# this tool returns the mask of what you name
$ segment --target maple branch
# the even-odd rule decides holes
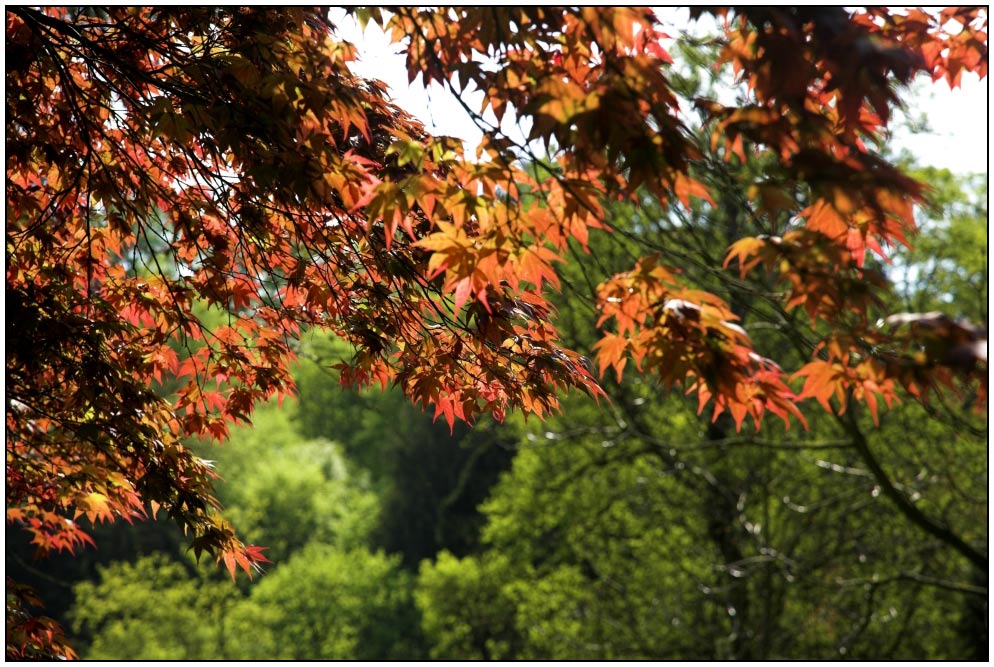
[[[137,89],[139,81],[172,93],[184,101],[210,103],[211,98],[173,80],[168,81],[153,76],[149,73],[131,66],[115,52],[97,42],[86,38],[80,31],[78,26],[59,19],[32,8],[17,8],[8,10],[20,18],[27,25],[31,26],[47,45],[55,40],[49,40],[49,35],[42,35],[39,26],[45,26],[69,40],[56,43],[74,52],[80,58],[89,63],[100,62]],[[112,80],[108,78],[108,83],[119,93],[123,95],[128,94]],[[147,40],[143,40],[143,46],[148,50],[161,51]],[[85,53],[73,45],[73,40],[91,53]]]
[[[883,492],[895,505],[898,510],[913,523],[957,551],[983,572],[988,571],[988,558],[948,528],[939,524],[912,503],[905,494],[898,490],[872,452],[865,436],[858,424],[856,416],[856,403],[852,398],[850,389],[845,416],[836,415],[836,419],[850,436],[854,446]]]
[[[14,550],[8,547],[6,556],[15,560],[18,565],[34,575],[58,586],[61,588],[72,590],[73,584],[58,578],[34,566],[28,562]]]

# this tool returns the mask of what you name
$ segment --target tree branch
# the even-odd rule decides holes
[[[916,507],[892,482],[870,449],[866,438],[859,426],[856,417],[856,403],[849,396],[845,417],[837,416],[838,421],[851,437],[852,443],[883,492],[895,505],[898,510],[913,523],[951,547],[967,558],[975,566],[985,573],[988,571],[988,558],[948,528],[939,524]]]

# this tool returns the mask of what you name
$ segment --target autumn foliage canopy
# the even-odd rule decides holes
[[[454,138],[430,136],[418,121],[393,104],[383,84],[349,72],[356,53],[319,9],[115,8],[95,9],[6,9],[6,520],[29,531],[40,554],[80,548],[92,541],[78,521],[131,520],[167,513],[189,534],[193,549],[250,574],[265,559],[260,548],[243,544],[215,506],[211,467],[182,444],[189,437],[224,439],[231,424],[247,421],[259,402],[294,393],[288,368],[303,330],[328,328],[355,348],[337,367],[346,386],[393,385],[449,423],[519,410],[541,417],[557,409],[557,393],[574,388],[599,398],[602,378],[632,368],[698,397],[702,410],[759,426],[768,414],[803,427],[799,404],[812,398],[834,413],[859,400],[874,413],[901,397],[927,401],[934,387],[968,388],[986,409],[986,333],[935,313],[878,313],[885,280],[867,259],[912,241],[914,205],[928,196],[923,186],[877,155],[902,85],[922,73],[956,87],[965,71],[987,76],[986,9],[955,8],[936,12],[787,7],[708,10],[723,29],[721,57],[751,94],[740,106],[680,97],[671,84],[668,29],[647,9],[598,7],[570,10],[536,7],[356,12],[360,20],[378,22],[406,52],[410,79],[485,92],[484,109],[470,108],[485,133],[473,156]],[[777,161],[776,174],[749,187],[749,212],[769,233],[735,240],[720,271],[774,275],[780,308],[808,317],[819,337],[806,364],[792,369],[757,354],[731,307],[649,253],[595,289],[602,330],[593,363],[560,344],[548,296],[573,243],[585,250],[590,233],[609,233],[603,202],[652,197],[676,208],[716,199],[696,173],[705,160],[742,161],[759,153]],[[8,656],[72,655],[50,623],[8,614]],[[517,142],[483,119],[489,109],[498,119],[511,112],[531,127],[526,142]],[[686,124],[688,108],[705,113],[711,141]],[[206,313],[223,313],[222,326],[205,324]],[[21,594],[8,581],[8,605]]]

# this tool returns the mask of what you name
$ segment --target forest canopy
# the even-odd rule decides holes
[[[687,461],[659,442],[697,438],[717,451],[743,442],[778,448],[807,432],[810,446],[846,448],[853,461],[822,463],[860,471],[890,508],[887,518],[953,554],[934,571],[903,568],[893,575],[970,593],[986,589],[986,528],[978,529],[974,488],[977,441],[987,436],[986,261],[968,253],[986,209],[954,212],[962,191],[895,158],[888,144],[900,98],[919,75],[948,88],[987,70],[987,9],[695,8],[713,18],[719,33],[708,39],[679,38],[647,8],[352,9],[361,22],[376,22],[406,52],[409,79],[484,92],[483,109],[466,108],[483,133],[474,155],[452,137],[434,135],[392,102],[383,83],[350,72],[356,50],[318,8],[10,8],[6,9],[6,494],[8,527],[26,531],[37,556],[83,552],[101,522],[171,518],[194,552],[252,576],[269,560],[262,546],[243,542],[217,496],[218,477],[203,442],[227,442],[268,401],[294,397],[311,361],[346,388],[394,390],[463,437],[467,424],[510,421],[522,439],[529,432],[516,415],[586,426],[572,460],[521,453],[486,504],[483,538],[461,537],[468,561],[445,556],[424,567],[416,592],[378,601],[378,610],[421,608],[426,634],[382,641],[409,648],[422,640],[481,654],[548,656],[588,631],[556,613],[595,602],[576,598],[555,609],[520,605],[530,586],[585,595],[582,582],[625,571],[625,561],[583,559],[591,546],[553,518],[569,504],[531,519],[519,504],[549,481],[597,470],[586,482],[644,491],[650,464],[705,471],[691,482],[660,483],[640,501],[647,513],[614,517],[624,536],[673,503],[704,494],[709,510],[672,537],[694,545],[710,539],[727,568],[749,557],[731,530],[760,478],[739,476],[758,462],[737,456]],[[361,598],[383,581],[408,581],[394,557],[358,549],[372,529],[361,522],[331,528],[304,511],[269,553],[334,571],[355,554],[369,580],[353,582]],[[74,656],[58,624],[29,610],[38,601],[28,588],[7,578],[7,654],[9,658]],[[462,569],[481,581],[514,580],[488,592],[505,637],[446,636],[442,592]],[[771,654],[774,637],[743,631],[750,590],[731,581],[729,657]],[[964,458],[895,450],[891,422],[938,430]],[[502,521],[520,522],[543,553],[512,568]],[[258,479],[230,504],[250,530],[265,523],[246,508],[275,489]],[[265,579],[242,614],[272,614],[282,591]],[[359,619],[327,650],[344,656],[377,630]],[[332,423],[358,438],[360,426],[302,406],[303,426]],[[521,142],[485,120],[512,112],[531,128]],[[373,507],[359,482],[336,491],[348,507]],[[589,452],[598,431],[634,469]],[[151,567],[181,576],[169,563],[145,561],[105,577],[133,578]],[[897,269],[930,276],[938,293],[894,281]],[[663,562],[676,546],[651,540],[628,547]],[[315,470],[297,479],[315,489],[349,476]],[[400,468],[383,472],[385,496],[402,488]],[[308,449],[335,470],[336,455],[314,443]],[[435,557],[448,540],[441,533],[418,557]],[[302,535],[322,530],[323,545],[303,545]],[[357,443],[341,442],[347,454],[361,460]],[[774,562],[775,544],[754,555]],[[919,231],[916,218],[943,222]],[[809,549],[802,530],[791,548]],[[456,457],[471,472],[474,454]],[[715,90],[730,83],[734,99]]]

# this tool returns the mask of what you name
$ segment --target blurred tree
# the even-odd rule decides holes
[[[239,520],[249,536],[269,545],[272,562],[263,580],[256,585],[224,579],[208,562],[196,567],[192,554],[160,554],[98,568],[97,581],[77,583],[70,619],[85,659],[344,659],[348,658],[385,659],[416,657],[423,652],[417,614],[411,594],[413,578],[399,569],[399,559],[369,551],[370,534],[377,524],[379,500],[360,474],[356,475],[336,444],[322,439],[308,439],[299,434],[295,403],[261,405],[252,426],[233,429],[230,446],[211,449],[217,460],[212,462],[224,476],[237,476],[239,485],[219,484],[217,493],[229,514]],[[210,446],[194,443],[193,451]]]
[[[202,449],[216,457],[215,466],[223,478],[218,487],[218,497],[250,538],[257,543],[269,545],[266,556],[275,562],[283,562],[293,553],[311,542],[330,544],[346,549],[365,547],[378,520],[379,503],[364,474],[347,460],[338,444],[326,439],[304,437],[298,429],[298,407],[295,401],[288,401],[280,405],[275,402],[264,404],[257,412],[252,426],[236,429],[228,446],[218,448],[205,444]],[[238,479],[238,484],[227,483],[228,479]]]
[[[965,318],[975,322],[987,322],[989,310],[988,235],[987,223],[988,209],[988,174],[957,175],[948,170],[925,167],[911,170],[912,175],[930,185],[930,200],[922,224],[922,234],[915,239],[913,250],[905,248],[896,253],[894,275],[896,287],[908,311],[919,312],[939,310],[952,316]]]
[[[230,654],[233,659],[264,660],[391,660],[417,658],[423,651],[416,612],[411,595],[411,576],[399,568],[399,558],[361,550],[346,551],[329,545],[310,543],[254,586],[248,600],[232,612],[228,619],[238,640]]]
[[[242,597],[235,582],[210,578],[203,570],[169,559],[163,555],[149,555],[133,563],[119,562],[99,569],[99,582],[81,582],[75,586],[76,603],[70,615],[73,632],[79,637],[90,638],[82,653],[87,660],[192,660],[221,659],[229,657],[224,621],[226,615]]]
[[[434,562],[422,561],[415,596],[432,659],[492,660],[511,659],[520,655],[521,640],[515,622],[516,610],[514,600],[504,588],[505,584],[512,576],[508,570],[512,563],[506,556],[492,549],[479,557],[457,558],[447,551],[440,552]]]
[[[452,427],[416,408],[396,389],[355,392],[342,390],[337,373],[328,371],[329,361],[352,353],[346,343],[325,335],[313,334],[305,338],[294,377],[300,392],[298,416],[300,432],[309,437],[327,437],[343,443],[344,451],[357,470],[366,472],[379,497],[381,508],[377,525],[370,535],[374,544],[390,553],[401,553],[404,565],[413,571],[422,559],[432,557],[443,548],[462,556],[476,549],[483,520],[477,508],[496,481],[499,473],[509,467],[513,454],[512,442],[487,418],[472,428],[460,422]]]

